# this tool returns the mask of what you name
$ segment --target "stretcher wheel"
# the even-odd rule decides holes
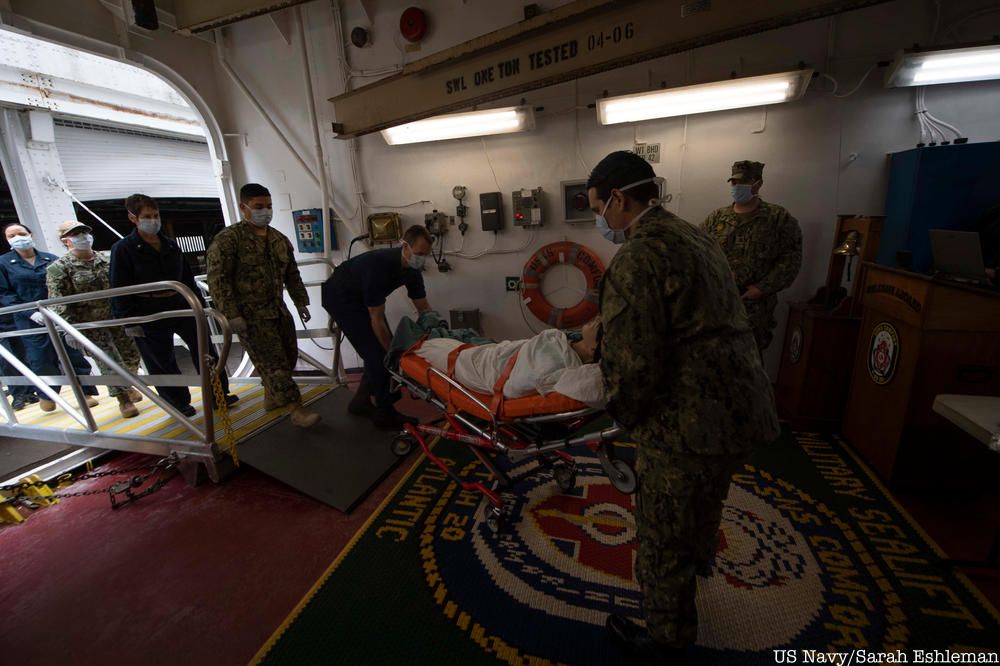
[[[614,460],[610,462],[614,469],[614,473],[609,475],[612,485],[619,491],[624,494],[631,494],[635,492],[637,485],[636,476],[634,471],[629,464],[622,460]]]
[[[400,457],[407,456],[413,448],[414,443],[411,437],[404,435],[400,435],[393,439],[391,445],[391,449],[394,454]]]
[[[564,466],[558,466],[553,469],[553,476],[558,486],[562,492],[567,492],[571,490],[575,487],[576,479],[576,471],[572,467]]]

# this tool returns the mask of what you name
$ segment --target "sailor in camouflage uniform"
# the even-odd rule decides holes
[[[309,299],[295,260],[293,247],[287,237],[270,226],[272,207],[270,192],[260,184],[246,184],[240,190],[240,208],[243,218],[239,223],[228,227],[216,235],[207,254],[209,288],[216,308],[226,316],[261,377],[265,390],[265,408],[271,410],[287,405],[291,408],[291,422],[300,427],[309,427],[320,421],[320,416],[302,407],[300,392],[292,377],[298,358],[295,324],[284,302],[283,291],[286,287],[304,322],[310,320]]]
[[[763,163],[752,161],[739,161],[733,164],[730,180],[734,203],[711,213],[701,227],[716,239],[726,254],[751,323],[758,348],[762,353],[773,339],[772,330],[776,324],[774,313],[777,303],[777,293],[791,285],[798,274],[802,263],[802,236],[799,223],[781,206],[763,201],[759,195],[762,184]]]
[[[93,238],[90,227],[75,220],[60,223],[57,231],[68,252],[50,265],[47,270],[47,288],[50,299],[110,289],[108,253],[93,252]],[[140,360],[137,348],[121,327],[82,330],[82,333],[110,357],[113,361],[133,374],[137,374]],[[51,310],[73,324],[114,319],[110,300],[99,300],[51,306]],[[140,413],[134,404],[142,399],[142,394],[132,387],[108,386],[108,393],[117,399],[122,416],[129,419]],[[99,358],[94,358],[102,375],[115,376],[115,372]],[[83,346],[71,335],[63,335],[67,346],[84,352]]]
[[[619,615],[608,616],[607,629],[638,663],[685,663],[685,648],[697,638],[696,573],[708,569],[714,557],[723,506],[733,473],[743,465],[753,448],[774,439],[779,432],[770,383],[763,371],[750,326],[724,254],[710,236],[661,207],[652,166],[633,153],[623,151],[610,154],[596,166],[587,183],[590,204],[604,237],[622,245],[606,272],[600,288],[600,307],[604,330],[601,366],[606,386],[609,412],[636,444],[638,481],[636,522],[639,545],[635,571],[643,592],[646,629]]]

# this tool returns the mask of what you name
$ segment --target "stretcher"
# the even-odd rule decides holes
[[[614,447],[609,444],[624,431],[616,425],[593,430],[607,416],[604,412],[557,393],[505,400],[502,390],[518,356],[512,354],[490,396],[470,390],[456,380],[454,369],[458,354],[473,345],[462,345],[449,354],[447,372],[437,369],[416,353],[423,342],[422,338],[395,361],[386,362],[395,389],[404,385],[414,397],[427,401],[442,411],[444,423],[439,420],[428,424],[408,425],[392,442],[393,451],[398,455],[406,455],[416,443],[430,460],[465,490],[478,492],[486,504],[486,524],[495,534],[501,530],[504,517],[504,504],[501,492],[512,487],[518,479],[501,470],[495,459],[501,455],[514,465],[532,458],[551,473],[560,490],[567,492],[575,486],[576,470],[574,458],[566,449],[586,447],[595,453],[614,487],[626,494],[635,492],[636,474],[627,462],[613,457]],[[430,449],[428,441],[435,437],[468,446],[492,476],[491,484],[461,478]]]

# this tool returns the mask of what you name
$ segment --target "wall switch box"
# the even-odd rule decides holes
[[[482,225],[483,231],[499,231],[503,229],[503,209],[502,196],[500,192],[480,193],[480,206]]]
[[[512,192],[513,224],[517,226],[526,227],[540,226],[542,222],[542,188],[524,189]]]

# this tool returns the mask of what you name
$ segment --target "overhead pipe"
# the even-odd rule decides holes
[[[320,186],[320,182],[313,170],[303,159],[296,148],[290,142],[283,131],[278,126],[249,89],[235,70],[226,59],[223,46],[221,28],[214,31],[217,56],[220,64],[246,98],[271,128],[317,186]]]
[[[321,136],[318,124],[313,85],[304,24],[304,11],[299,5],[296,9],[301,57],[303,65],[307,97],[307,107],[309,122],[313,132],[314,146],[321,191],[321,216],[325,227],[323,231],[323,255],[326,260],[331,260],[331,242],[329,230],[333,227],[332,220],[328,219],[332,207],[329,184],[327,175]],[[330,273],[329,265],[326,267],[327,277]]]

